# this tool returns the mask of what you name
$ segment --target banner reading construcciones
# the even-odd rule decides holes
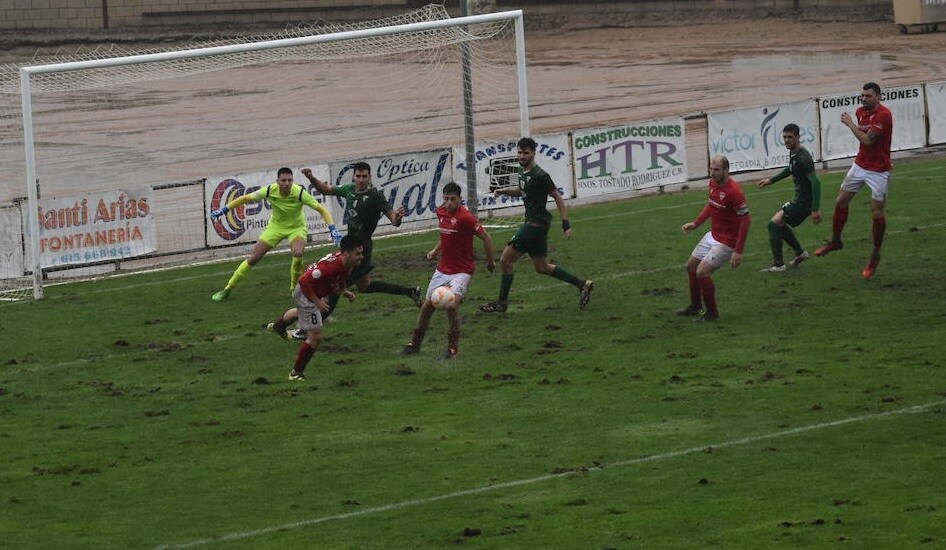
[[[152,252],[156,249],[155,227],[152,212],[153,203],[151,187],[137,189],[123,189],[39,200],[40,256],[41,267],[47,267],[80,264],[137,257]]]
[[[923,147],[926,143],[926,130],[924,96],[924,90],[920,84],[882,90],[881,102],[892,111],[894,132],[892,138],[891,149],[895,151]],[[847,112],[854,118],[855,111],[860,105],[860,92],[849,94],[818,98],[822,137],[822,159],[827,160],[856,156],[859,144],[850,129],[841,123],[840,117],[843,112]]]
[[[788,123],[798,124],[800,131],[800,142],[817,161],[820,151],[820,144],[815,102],[810,99],[801,102],[711,113],[707,113],[709,156],[723,155],[729,159],[731,172],[766,169],[788,165],[789,155],[782,138],[782,130]]]
[[[572,140],[574,155],[574,174],[578,198],[657,187],[686,181],[686,153],[683,118],[676,117],[649,122],[635,123],[612,127],[578,131],[573,133]]]
[[[946,81],[926,84],[926,95],[929,117],[929,144],[935,144],[946,143]]]

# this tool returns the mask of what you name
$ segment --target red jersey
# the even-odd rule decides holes
[[[868,146],[861,143],[855,161],[857,165],[866,170],[877,172],[885,172],[890,171],[892,166],[891,157],[891,148],[893,123],[891,111],[885,106],[880,103],[871,111],[862,106],[856,109],[857,128],[865,132],[873,132],[878,136],[873,145]]]
[[[473,274],[475,269],[475,259],[473,249],[473,236],[482,234],[484,230],[476,216],[469,211],[465,206],[460,205],[455,213],[449,213],[445,207],[441,206],[437,208],[436,212],[440,234],[441,258],[437,268],[442,273],[450,275],[461,273]]]
[[[342,252],[335,252],[324,257],[314,264],[310,265],[298,281],[304,294],[313,302],[317,298],[323,298],[333,294],[341,294],[347,286],[346,280],[353,268],[344,266]]]
[[[741,225],[744,217],[748,216],[748,205],[743,192],[737,181],[731,177],[721,186],[717,185],[712,179],[709,183],[709,198],[707,207],[709,216],[711,220],[711,232],[714,239],[734,249],[741,254],[744,242],[738,242]]]

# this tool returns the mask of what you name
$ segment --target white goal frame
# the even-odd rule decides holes
[[[528,94],[526,73],[523,13],[520,9],[503,12],[340,32],[335,33],[202,48],[100,59],[29,66],[20,68],[20,87],[25,153],[28,224],[26,228],[29,253],[26,267],[33,272],[33,299],[43,299],[43,274],[40,250],[40,230],[38,217],[34,214],[38,211],[38,186],[35,154],[31,78],[35,75],[141,64],[146,63],[208,57],[218,55],[243,53],[356,39],[360,39],[502,21],[512,21],[514,26],[520,131],[521,136],[529,136]],[[469,169],[467,182],[471,198],[476,196],[475,174]],[[466,130],[466,150],[472,150],[473,130],[470,126]],[[464,109],[468,111],[472,107],[465,100]]]

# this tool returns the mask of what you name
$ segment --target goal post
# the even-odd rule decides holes
[[[186,49],[70,61],[66,59],[19,68],[19,87],[26,184],[24,275],[32,275],[34,299],[43,297],[44,271],[40,201],[81,192],[146,188],[155,189],[174,181],[198,181],[211,175],[235,174],[285,165],[295,168],[380,154],[446,147],[484,137],[497,138],[530,134],[522,10],[450,18],[441,6],[427,6],[413,23],[390,20],[367,22],[363,28],[334,28],[329,32],[298,29],[272,39],[210,45]],[[170,219],[170,201],[156,196],[147,209],[159,218],[157,244],[144,255],[156,256],[184,252],[192,254],[207,242],[164,245],[167,224],[180,232],[190,219],[203,220],[204,211],[175,214],[188,219]],[[472,59],[472,81],[461,84],[446,77],[462,60],[452,57],[461,50]],[[192,134],[214,134],[220,143],[188,138]],[[173,200],[193,202],[186,190],[177,192]],[[37,115],[42,117],[44,136],[37,136]],[[101,111],[101,115],[81,118],[82,110]],[[515,51],[487,45],[511,42]],[[119,209],[123,208],[130,192],[119,195]],[[471,86],[470,101],[464,101],[463,86]],[[279,132],[301,137],[279,140]],[[475,182],[468,197],[476,204]],[[207,147],[205,156],[194,147]],[[37,97],[47,101],[38,109]],[[184,119],[170,127],[175,116]]]

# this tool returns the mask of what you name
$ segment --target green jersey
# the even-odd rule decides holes
[[[529,171],[525,171],[520,166],[518,170],[518,184],[525,208],[525,221],[537,223],[548,226],[551,222],[552,215],[547,208],[548,199],[557,189],[548,173],[535,164]]]
[[[795,193],[794,202],[810,207],[814,210],[820,210],[820,182],[815,174],[814,162],[810,153],[803,147],[799,146],[790,152],[790,156],[788,170],[793,178]]]
[[[390,212],[392,208],[379,190],[370,186],[364,193],[358,193],[354,183],[334,187],[334,194],[345,199],[345,215],[348,220],[348,234],[358,236],[366,245],[370,241],[377,226],[381,216]]]
[[[271,205],[271,215],[267,226],[287,230],[295,229],[301,227],[306,227],[306,221],[302,206],[308,206],[320,212],[327,222],[331,224],[331,218],[325,208],[301,185],[293,184],[288,195],[284,196],[280,195],[278,183],[274,183],[256,190],[251,196],[254,202],[265,201]]]

